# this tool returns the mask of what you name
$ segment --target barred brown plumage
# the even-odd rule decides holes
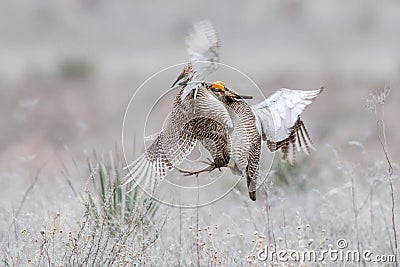
[[[127,166],[129,172],[125,177],[124,184],[134,181],[138,184],[143,181],[152,185],[166,176],[167,172],[177,166],[190,154],[198,140],[209,150],[217,167],[225,165],[229,159],[229,154],[223,149],[227,147],[227,131],[233,126],[229,115],[223,104],[216,99],[209,90],[197,82],[190,83],[194,80],[203,80],[218,67],[220,42],[216,32],[208,20],[204,20],[193,25],[193,30],[186,39],[187,51],[190,57],[190,61],[183,69],[172,86],[179,85],[180,89],[174,101],[173,108],[166,121],[165,127],[157,136],[155,140],[143,155]],[[205,125],[209,126],[209,132],[205,131]]]
[[[232,110],[233,114],[232,115],[234,124],[234,128],[230,137],[231,142],[230,146],[231,150],[231,156],[232,160],[228,163],[228,167],[232,169],[233,168],[238,170],[242,176],[246,178],[249,195],[254,202],[256,199],[255,193],[256,189],[256,184],[258,176],[259,164],[261,153],[261,137],[258,133],[256,128],[255,119],[250,107],[244,100],[236,98],[226,95],[226,105],[228,106],[228,110]]]
[[[224,166],[229,160],[229,154],[226,150],[228,147],[228,133],[232,130],[233,126],[231,118],[228,112],[222,103],[216,99],[206,87],[200,85],[198,88],[197,98],[194,100],[192,94],[188,96],[180,103],[180,92],[176,97],[176,104],[166,121],[164,129],[159,133],[154,141],[142,156],[127,166],[129,172],[123,184],[129,183],[135,179],[135,183],[140,183],[143,179],[152,185],[166,176],[167,172],[180,165],[195,147],[197,140],[201,142],[206,149],[211,153],[216,167]],[[151,168],[155,170],[154,177],[149,177]],[[154,181],[149,181],[152,179],[157,179]]]
[[[267,139],[267,145],[270,151],[274,152],[278,150],[282,150],[282,159],[290,162],[290,164],[294,165],[296,160],[296,150],[298,151],[303,150],[307,155],[311,155],[311,149],[314,149],[312,145],[312,141],[306,128],[303,122],[300,117],[299,117],[295,124],[291,128],[289,137],[282,141],[275,142]],[[289,155],[289,149],[292,145],[291,153],[293,154]],[[296,146],[296,149],[293,147]]]
[[[322,90],[322,88],[315,90],[307,91],[284,89],[279,90],[264,101],[254,106],[249,106],[238,94],[226,87],[223,82],[208,83],[207,86],[226,107],[232,119],[233,125],[233,130],[229,135],[228,143],[230,156],[230,161],[225,167],[230,168],[232,172],[246,177],[249,194],[250,198],[254,201],[257,199],[255,194],[260,165],[261,147],[262,141],[266,141],[267,146],[272,153],[280,149],[283,154],[281,159],[288,160],[291,164],[295,164],[296,150],[302,150],[309,156],[312,146],[311,140],[303,122],[300,118],[300,115],[303,111]],[[216,168],[211,165],[204,169],[197,171],[189,171],[188,174],[196,174],[205,171],[211,171]]]
[[[222,167],[228,167],[234,173],[246,178],[249,195],[252,200],[256,200],[257,179],[260,175],[260,162],[262,142],[265,141],[270,151],[274,152],[278,150],[282,150],[282,159],[294,164],[296,156],[296,150],[302,150],[307,154],[311,154],[312,142],[300,116],[303,111],[323,89],[304,91],[281,88],[268,98],[256,105],[249,106],[242,96],[227,88],[223,82],[210,83],[205,81],[208,74],[216,70],[219,57],[218,51],[220,44],[216,33],[208,21],[204,21],[194,25],[194,30],[187,39],[188,49],[190,60],[179,74],[172,87],[176,85],[180,86],[179,92],[175,98],[172,110],[167,118],[165,126],[145,153],[126,167],[130,170],[123,185],[135,179],[136,185],[144,181],[152,186],[167,175],[167,172],[175,168],[189,175],[196,174]],[[211,154],[212,160],[206,168],[194,171],[180,170],[177,166],[191,153],[198,140]]]

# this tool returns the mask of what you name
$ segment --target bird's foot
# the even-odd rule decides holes
[[[210,166],[214,166],[214,167],[211,171],[215,169],[219,169],[217,170],[221,171],[221,167],[226,167],[226,163],[225,163],[224,159],[220,158],[216,158],[213,162],[213,160],[209,158],[206,159],[209,161],[199,161],[201,162],[209,165]]]
[[[188,176],[197,175],[203,172],[210,172],[214,170],[216,168],[214,163],[212,161],[206,168],[199,170],[188,170],[182,169],[175,167],[178,171],[184,174],[184,176]]]

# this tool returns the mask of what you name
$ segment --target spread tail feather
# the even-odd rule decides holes
[[[247,185],[250,199],[253,201],[256,201],[256,185],[254,180],[247,176]]]
[[[250,192],[249,190],[249,196],[252,201],[256,201],[256,192],[254,191],[255,192]]]
[[[289,137],[281,141],[275,142],[267,140],[267,145],[269,149],[273,152],[281,149],[282,155],[282,160],[286,160],[292,165],[294,165],[296,161],[296,152],[303,151],[307,155],[311,155],[311,150],[315,150],[312,144],[312,142],[308,132],[303,122],[299,117],[298,119],[292,128]]]

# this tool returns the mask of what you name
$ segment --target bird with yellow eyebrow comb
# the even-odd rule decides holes
[[[123,185],[133,181],[137,184],[148,184],[153,185],[164,178],[168,172],[180,165],[191,152],[198,141],[210,152],[215,167],[225,166],[229,161],[229,154],[227,148],[228,133],[232,130],[233,125],[229,113],[223,103],[218,100],[202,81],[206,79],[209,74],[216,70],[219,57],[218,50],[220,46],[218,37],[210,22],[206,20],[194,24],[193,29],[186,40],[188,53],[190,57],[190,61],[183,69],[172,86],[178,85],[180,89],[175,98],[171,112],[167,118],[163,128],[156,136],[153,142],[144,153],[126,167],[129,171],[124,180]]]
[[[182,92],[180,92],[180,100],[182,101],[191,94],[194,99],[197,97],[197,90],[199,85],[198,81],[202,81],[207,80],[208,76],[217,70],[219,66],[219,57],[220,41],[217,33],[209,20],[204,20],[194,24],[192,32],[186,37],[187,52],[189,56],[190,60],[181,71],[174,82],[171,87],[173,87],[178,84],[182,85]]]
[[[247,104],[244,98],[225,86],[224,82],[219,81],[206,85],[214,94],[226,107],[231,117],[233,124],[233,130],[229,135],[227,149],[229,150],[230,160],[226,166],[234,173],[246,178],[250,200],[256,201],[256,188],[259,171],[262,142],[266,142],[267,146],[271,152],[281,150],[283,154],[282,159],[287,160],[293,165],[295,161],[296,151],[303,150],[308,156],[313,147],[311,140],[303,122],[300,117],[305,108],[322,92],[323,88],[308,91],[287,89],[283,88],[278,90],[268,98],[256,105],[252,106]],[[204,169],[196,171],[185,171],[187,175],[198,174],[202,172],[215,170],[215,166],[212,163]]]

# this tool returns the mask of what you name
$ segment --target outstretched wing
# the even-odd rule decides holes
[[[262,102],[251,107],[256,119],[257,128],[264,141],[266,141],[270,150],[273,151],[281,149],[283,153],[283,159],[288,159],[293,165],[295,160],[295,146],[298,151],[303,150],[306,154],[310,154],[310,150],[312,147],[312,143],[304,124],[299,117],[307,106],[311,104],[313,100],[322,92],[323,88],[307,91],[286,89],[284,88],[279,90]]]
[[[190,66],[192,74],[187,81],[202,81],[207,79],[209,75],[218,69],[220,41],[217,34],[209,20],[204,20],[198,22],[193,25],[193,29],[186,39],[187,50],[190,60],[189,66]],[[181,97],[182,100],[194,90],[195,90],[194,99],[197,95],[197,89],[198,83],[188,83],[185,87]]]
[[[167,174],[167,171],[173,170],[174,166],[178,166],[190,153],[193,149],[196,143],[196,138],[192,133],[184,128],[188,110],[190,108],[187,104],[183,106],[179,106],[172,110],[167,119],[164,128],[157,136],[151,145],[146,150],[146,152],[125,168],[129,168],[129,172],[125,178],[123,185],[133,181],[137,184],[141,185],[150,183],[152,187],[157,181],[164,179]]]
[[[219,56],[220,41],[217,34],[209,20],[204,20],[198,22],[193,25],[193,29],[186,39],[187,49],[188,53],[196,75],[195,79],[206,78],[213,72],[218,68]]]
[[[197,140],[203,141],[204,136],[199,133],[201,129],[195,131],[193,127],[199,127],[196,123],[196,121],[207,119],[210,124],[217,123],[225,127],[219,134],[223,134],[232,129],[233,125],[230,116],[228,112],[221,102],[211,95],[208,89],[200,85],[197,99],[187,99],[182,103],[174,108],[167,118],[164,128],[157,136],[154,141],[144,154],[127,166],[129,173],[125,178],[124,185],[134,180],[136,184],[145,184],[149,183],[153,186],[155,182],[162,179],[167,175],[167,171],[172,170],[175,166],[179,166],[183,161],[191,152],[195,146]],[[216,138],[215,142],[219,141],[218,135],[210,135],[209,138]],[[207,129],[203,129],[206,134]]]

